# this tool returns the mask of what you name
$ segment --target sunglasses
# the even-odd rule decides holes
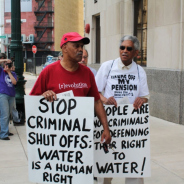
[[[120,46],[121,51],[122,50],[125,50],[126,47],[127,51],[132,51],[134,49],[131,47]]]

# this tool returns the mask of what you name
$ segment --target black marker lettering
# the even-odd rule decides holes
[[[27,121],[29,127],[34,129],[36,126],[31,126],[30,119],[33,119],[31,118],[35,119],[35,116],[30,116]]]
[[[69,101],[68,114],[69,116],[70,114],[71,110],[75,108],[77,103],[75,99],[70,99]],[[73,101],[73,106],[72,104]]]
[[[49,109],[48,104],[43,102],[46,101],[45,98],[41,98],[43,99],[40,99],[40,104],[44,105],[45,106],[45,110],[41,108],[41,107],[40,105],[38,109],[40,110],[40,112],[44,113],[48,111]]]

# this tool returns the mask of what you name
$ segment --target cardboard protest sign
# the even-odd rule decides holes
[[[46,101],[43,97],[37,96],[25,96],[26,121],[27,127],[27,137],[28,157],[29,177],[30,181],[40,183],[52,183],[79,184],[93,183],[93,135],[94,103],[94,98],[78,97],[63,97],[51,103]]]
[[[150,177],[150,139],[149,116],[149,108],[148,104],[144,104],[140,109],[136,110],[134,109],[132,104],[128,105],[121,105],[117,107],[111,105],[105,105],[104,107],[108,118],[108,122],[112,138],[112,149],[108,149],[109,153],[105,153],[103,149],[103,144],[100,143],[100,138],[103,131],[102,126],[97,117],[95,117],[94,124],[94,162],[94,175],[98,177],[137,177],[135,178],[144,177]]]

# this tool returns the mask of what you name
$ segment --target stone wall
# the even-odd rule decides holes
[[[153,116],[172,122],[179,124],[184,124],[184,119],[183,104],[183,95],[182,91],[184,90],[184,85],[182,81],[184,80],[183,74],[184,73],[178,70],[166,70],[158,69],[144,68],[147,74],[147,78],[150,94],[149,104],[150,106],[150,114]]]

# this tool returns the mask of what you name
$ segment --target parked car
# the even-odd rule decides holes
[[[58,60],[58,57],[54,57],[50,55],[48,55],[45,63],[43,66],[42,70],[47,66],[52,63]]]

